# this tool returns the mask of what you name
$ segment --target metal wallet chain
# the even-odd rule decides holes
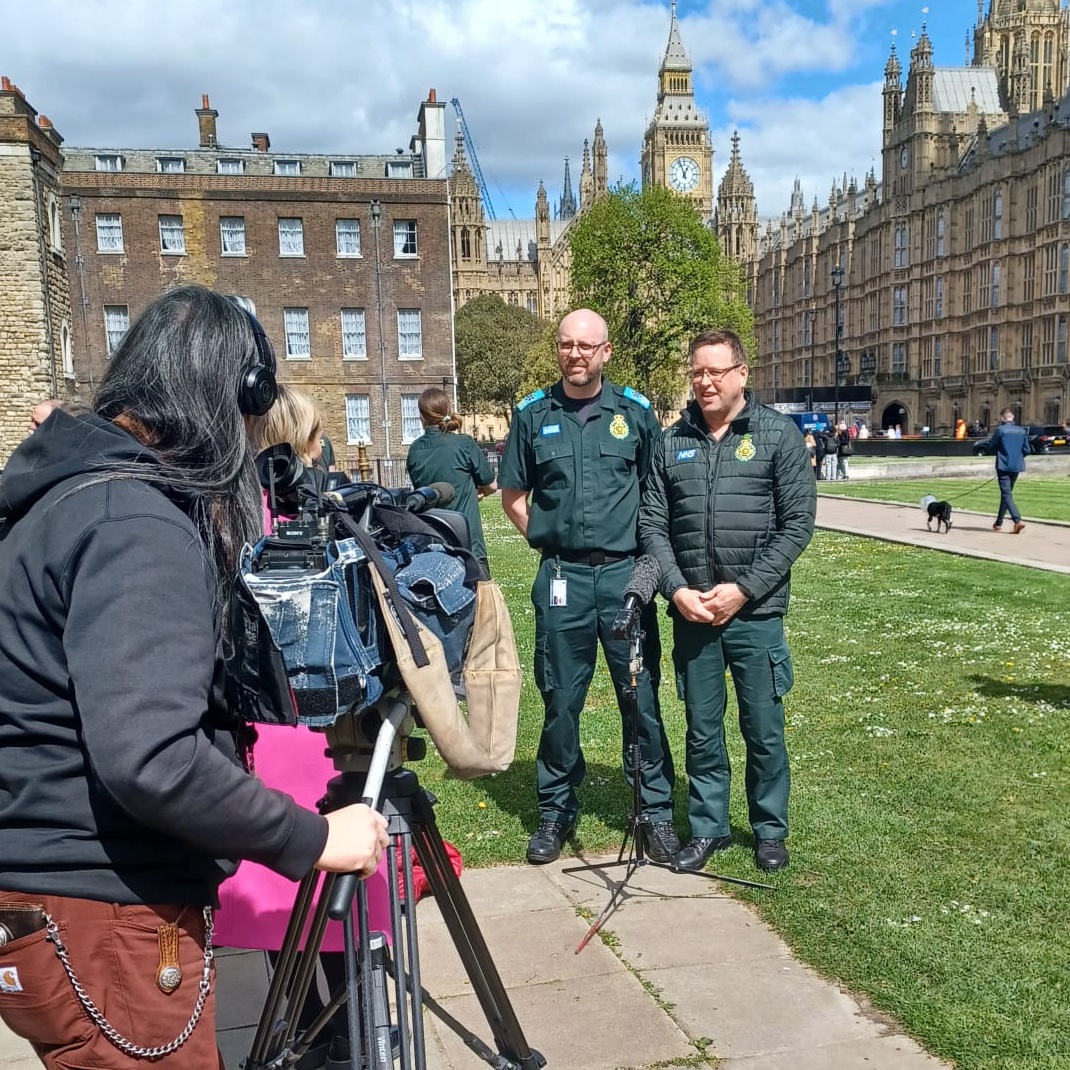
[[[75,974],[69,960],[68,950],[60,936],[58,926],[52,917],[46,914],[46,927],[47,937],[53,944],[57,955],[75,993],[86,1013],[113,1045],[129,1056],[145,1059],[157,1059],[177,1051],[189,1038],[197,1025],[202,1014],[211,988],[210,975],[214,955],[212,943],[214,930],[212,908],[206,906],[203,910],[205,931],[204,966],[197,1000],[189,1020],[183,1030],[168,1044],[151,1048],[137,1045],[120,1034],[107,1020],[91,999]]]

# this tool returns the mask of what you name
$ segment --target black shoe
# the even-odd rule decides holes
[[[326,1065],[330,1048],[330,1038],[318,1042],[311,1048],[294,1065],[294,1070],[324,1070]],[[321,1038],[326,1034],[320,1034]]]
[[[682,848],[672,821],[655,821],[641,827],[643,831],[646,857],[655,862],[666,864],[671,863],[675,854]]]
[[[674,855],[673,862],[675,869],[701,871],[711,855],[728,850],[734,845],[730,834],[722,837],[711,838],[694,837],[680,850]]]
[[[757,867],[765,871],[774,871],[779,870],[787,866],[789,861],[789,855],[783,840],[776,839],[759,840],[756,847],[755,858]]]
[[[551,818],[541,818],[538,828],[529,841],[526,857],[530,864],[544,864],[556,860],[559,856],[563,842],[571,835],[575,825]]]

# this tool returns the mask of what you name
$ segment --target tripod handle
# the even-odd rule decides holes
[[[327,914],[333,920],[340,921],[350,913],[360,877],[355,873],[345,873],[339,875],[333,885],[328,901]],[[374,807],[374,800],[368,796],[364,796],[360,802],[370,807]]]

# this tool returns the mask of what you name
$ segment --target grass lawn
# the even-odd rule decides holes
[[[818,481],[818,493],[869,499],[917,504],[927,493],[949,501],[955,508],[995,515],[999,500],[999,490],[992,471],[987,470],[976,478],[927,476],[923,478],[899,480],[865,480],[838,482]],[[1014,500],[1025,518],[1070,522],[1070,478],[1066,475],[1050,475],[1034,474],[1027,471],[1018,480],[1014,489]]]
[[[931,1051],[969,1070],[1070,1068],[1070,926],[1066,921],[1070,835],[1070,615],[1067,580],[1049,573],[820,531],[796,569],[789,629],[797,682],[786,704],[793,777],[791,867],[774,877],[776,892],[724,889],[752,901],[804,960],[891,1012]],[[534,623],[528,594],[536,561],[493,499],[483,505],[492,564],[510,605],[526,677],[516,759],[509,772],[469,783],[453,779],[435,756],[417,766],[422,781],[437,797],[442,835],[459,846],[468,865],[522,864],[525,843],[535,823],[534,759],[541,722],[541,701],[530,679]],[[588,768],[577,840],[586,849],[617,850],[630,805],[620,761],[620,722],[604,668],[595,675],[582,725]],[[740,774],[734,786],[731,819],[740,847],[716,859],[721,873],[755,877]],[[684,716],[665,663],[661,701],[679,769],[683,769]],[[686,784],[682,775],[676,793],[678,826],[686,834]],[[741,771],[741,748],[730,710],[729,750]]]

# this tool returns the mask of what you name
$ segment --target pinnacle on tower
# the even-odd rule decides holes
[[[665,54],[662,65],[662,70],[682,70],[691,71],[691,61],[683,46],[677,17],[675,0],[672,2],[670,32]]]
[[[566,154],[564,161],[564,177],[562,197],[559,203],[558,218],[562,220],[568,220],[575,216],[577,208],[576,200],[571,183],[569,158]]]

